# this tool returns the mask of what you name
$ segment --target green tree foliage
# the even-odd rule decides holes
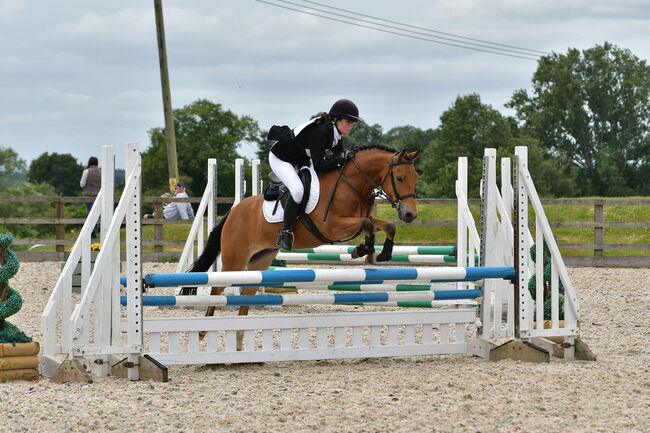
[[[27,175],[28,181],[32,183],[46,183],[52,185],[56,193],[63,196],[77,196],[81,195],[82,191],[79,185],[82,173],[85,167],[78,162],[72,155],[54,153],[50,154],[46,152],[31,162]]]
[[[405,149],[411,151],[419,149],[422,151],[422,155],[426,155],[429,144],[437,135],[437,131],[433,129],[423,130],[419,128],[408,125],[407,126],[395,127],[391,129],[382,136],[380,143],[398,150]],[[422,158],[418,158],[415,162],[415,167],[419,174],[422,174],[421,164]]]
[[[620,49],[607,42],[603,45],[582,51],[570,48],[566,54],[554,53],[541,59],[533,78],[532,95],[525,90],[519,90],[513,94],[508,106],[515,109],[522,127],[539,140],[544,148],[570,162],[579,169],[578,185],[581,194],[610,196],[635,194],[646,195],[650,193],[648,178],[650,174],[650,69],[644,60],[640,60],[628,50]]]
[[[255,120],[248,116],[238,116],[230,110],[226,110],[220,105],[204,99],[200,99],[190,104],[174,111],[174,119],[178,165],[180,180],[184,181],[189,195],[201,195],[207,181],[207,159],[216,157],[218,166],[217,170],[220,194],[226,196],[234,196],[234,160],[238,158],[237,147],[245,143],[254,143],[257,147],[261,142],[262,132]],[[143,163],[143,189],[146,194],[157,195],[168,190],[168,172],[165,136],[163,128],[155,128],[149,131],[151,144],[142,155]]]
[[[19,157],[17,153],[11,148],[7,148],[0,146],[0,193],[1,195],[4,188],[18,181],[25,175],[26,167],[25,161]]]
[[[256,157],[268,165],[268,155],[272,146],[274,143],[274,141],[266,139],[268,132],[264,132],[260,137],[260,141],[258,146],[258,150],[256,152]]]
[[[408,125],[406,126],[394,127],[384,134],[381,139],[382,144],[400,150],[405,148],[411,151],[413,150],[420,149],[425,152],[429,144],[436,136],[436,130],[432,129],[423,130],[413,126]]]
[[[359,147],[374,144],[381,144],[383,133],[382,128],[379,124],[370,125],[362,121],[360,121],[355,123],[355,124],[351,131],[349,136],[343,138],[344,149],[350,149],[354,147]]]
[[[7,218],[17,218],[21,217],[38,218],[53,218],[55,215],[55,209],[53,204],[45,202],[0,202],[0,215]],[[52,185],[44,183],[36,184],[28,182],[17,182],[3,189],[3,195],[8,196],[51,196],[56,194],[55,189]],[[16,238],[32,238],[45,237],[42,235],[54,234],[54,225],[38,224],[29,225],[27,224],[8,224],[0,227],[0,232],[5,231],[13,233]]]
[[[418,194],[424,197],[455,197],[455,181],[457,177],[458,156],[468,156],[468,196],[478,197],[482,172],[484,148],[497,148],[498,158],[511,157],[515,146],[529,146],[529,168],[533,177],[548,179],[548,182],[537,182],[539,195],[551,195],[560,191],[564,194],[571,195],[575,177],[566,163],[545,154],[536,141],[518,129],[516,123],[488,105],[483,104],[478,93],[458,97],[452,106],[441,115],[441,125],[422,157],[420,168],[422,173],[419,179]],[[561,176],[557,174],[565,170],[567,175]]]
[[[429,197],[455,197],[454,187],[457,176],[457,162],[458,156],[468,156],[468,184],[470,188],[469,195],[473,197],[477,196],[482,170],[482,161],[483,149],[487,147],[496,148],[505,155],[511,153],[514,147],[514,143],[509,123],[501,114],[490,106],[482,104],[479,94],[472,94],[464,96],[459,96],[449,109],[441,115],[441,123],[437,136],[430,144],[427,151],[422,157],[421,165],[422,175],[419,180],[419,195]]]

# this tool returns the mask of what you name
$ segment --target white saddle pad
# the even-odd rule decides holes
[[[282,222],[283,218],[284,210],[279,203],[276,210],[276,200],[270,201],[265,200],[263,204],[263,214],[268,223],[273,223]],[[319,199],[319,180],[317,175],[312,166],[310,166],[311,180],[309,199],[306,205],[305,212],[309,215],[315,208]]]

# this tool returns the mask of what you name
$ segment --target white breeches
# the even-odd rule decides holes
[[[272,170],[288,188],[292,197],[297,204],[301,203],[304,193],[303,185],[293,165],[280,159],[271,152],[269,152],[269,163]]]

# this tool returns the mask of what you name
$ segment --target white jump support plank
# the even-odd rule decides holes
[[[253,196],[261,194],[263,191],[263,182],[261,178],[261,161],[258,159],[253,159],[251,163],[252,165],[252,189],[251,193]]]
[[[127,316],[128,324],[127,339],[129,346],[143,345],[143,334],[142,275],[142,252],[141,243],[142,239],[141,212],[141,159],[137,143],[127,143],[127,166],[129,173],[132,173],[134,184],[133,192],[127,196],[128,202],[128,207],[125,214],[126,227],[127,273]],[[136,367],[129,368],[127,375],[130,380],[139,380],[139,353],[129,353],[128,358]]]
[[[119,271],[119,253],[117,263],[117,274],[115,264],[115,255],[111,254],[109,262],[103,269],[100,291],[95,297],[94,320],[94,340],[97,345],[110,346],[114,337],[112,325],[116,316],[119,321],[119,307],[116,315],[113,309],[114,305],[112,301],[114,285],[119,289],[119,281],[115,281]],[[112,250],[114,246],[103,242],[107,239],[108,227],[107,221],[112,220],[114,205],[114,181],[115,161],[114,148],[110,146],[102,146],[101,160],[102,164],[101,177],[101,185],[107,185],[100,199],[96,200],[95,204],[101,206],[100,247],[107,248]],[[104,377],[110,373],[110,367],[108,355],[100,356],[103,363],[94,363],[93,374]],[[82,288],[86,287],[87,281],[82,280]]]
[[[536,301],[537,311],[533,311],[531,303],[523,299],[528,290],[524,288],[524,273],[521,268],[517,277],[520,281],[520,290],[518,303],[519,313],[519,337],[524,338],[555,336],[564,336],[570,347],[565,350],[565,358],[572,359],[574,355],[574,348],[573,343],[579,332],[577,321],[579,317],[579,304],[558,247],[529,173],[527,165],[526,149],[518,147],[516,151],[516,158],[517,184],[516,193],[518,204],[519,256],[524,262],[530,258],[525,248],[525,235],[524,226],[527,227],[527,209],[529,200],[535,212],[536,226],[537,230],[543,237],[536,235],[538,252],[542,247],[544,239],[551,254],[552,267],[554,266],[565,291],[564,304],[564,327],[556,327],[551,316],[551,328],[543,329],[543,320],[539,321],[540,317],[539,294]],[[541,260],[537,252],[536,257],[536,269],[538,276],[543,273]],[[537,316],[538,326],[533,330],[532,321],[532,316]],[[537,291],[543,291],[543,284],[540,288],[540,279],[537,283]],[[555,297],[555,291],[551,287],[551,294]],[[540,318],[543,319],[543,309]]]
[[[235,206],[244,199],[246,190],[246,183],[244,173],[244,160],[241,158],[237,158],[235,161],[235,177],[236,181],[235,186],[235,195],[234,199],[233,208]]]
[[[149,319],[144,322],[144,332],[150,335],[167,334],[171,345],[166,353],[156,346],[156,359],[169,365],[204,363],[283,361],[309,359],[331,359],[365,357],[401,356],[452,353],[464,353],[467,348],[464,336],[466,325],[476,320],[476,309],[457,309],[453,310],[401,311],[388,314],[381,312],[360,312],[306,315],[251,316],[196,318]],[[179,338],[180,333],[197,333],[201,331],[223,333],[226,338],[226,346],[203,351],[190,343],[187,351],[182,349]],[[244,346],[242,352],[235,349],[237,331],[244,331]],[[431,329],[434,324],[440,327],[441,338],[438,343],[433,342]],[[449,341],[449,325],[456,328],[456,338],[454,342]],[[297,331],[298,344],[295,348],[290,344],[293,330]],[[383,342],[380,336],[382,326],[388,329],[388,340]],[[328,339],[329,330],[334,330],[335,343],[330,347]],[[416,342],[416,333],[421,327],[423,335],[422,342]],[[259,345],[254,342],[257,331],[262,333],[262,341]],[[319,342],[313,347],[309,342],[313,337]],[[128,324],[123,319],[122,324],[125,330]],[[277,346],[273,342],[276,337],[280,340]],[[346,340],[346,332],[350,333],[350,339]],[[274,334],[279,329],[280,335]]]
[[[501,249],[497,243],[498,223],[496,208],[496,149],[487,148],[484,150],[482,184],[481,229],[481,251],[479,263],[481,267],[492,266],[499,261],[498,257]],[[481,339],[488,340],[494,337],[497,323],[501,319],[495,316],[495,305],[496,281],[492,279],[483,280],[483,295],[480,306],[480,315],[482,323],[478,333]]]
[[[53,356],[70,351],[71,341],[71,325],[69,321],[72,309],[72,276],[78,263],[81,259],[83,268],[82,250],[86,244],[89,252],[92,230],[98,220],[101,211],[100,206],[93,206],[82,227],[80,233],[71,251],[41,316],[41,330],[43,337],[43,343],[41,349],[41,353],[46,356]],[[99,191],[96,201],[101,201],[105,188]],[[60,340],[57,330],[57,324],[60,320],[61,327]],[[88,253],[86,260],[90,269],[90,254]],[[57,310],[60,306],[61,312],[57,317]]]
[[[524,173],[521,174],[532,206],[535,211],[536,219],[538,219],[551,254],[551,259],[556,263],[559,276],[563,284],[565,291],[565,297],[569,298],[570,313],[576,317],[579,313],[579,302],[572,285],[558,247],[540,201],[529,174],[527,168],[524,168]]]
[[[470,223],[473,224],[473,219],[467,221],[465,208],[467,207],[467,157],[458,157],[458,172],[456,184],[457,206],[457,265],[462,267],[470,266],[474,265],[473,260],[467,260],[467,227]],[[461,289],[461,283],[458,283],[458,288]]]
[[[217,204],[218,199],[217,182],[217,160],[211,157],[208,161],[208,183],[210,186],[209,190],[211,195],[208,203],[207,224],[207,229],[208,233],[214,228],[217,222],[218,213]],[[216,264],[214,264],[210,270],[216,271]]]

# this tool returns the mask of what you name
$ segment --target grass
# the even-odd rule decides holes
[[[456,226],[399,226],[396,236],[396,242],[419,242],[423,243],[432,242],[451,245],[456,243]],[[594,222],[594,205],[548,205],[544,207],[548,220],[552,222]],[[604,207],[604,217],[606,222],[650,222],[650,206],[608,205]],[[643,228],[604,228],[605,244],[633,244],[645,245],[650,244],[650,230]],[[553,232],[560,244],[594,244],[594,228],[554,227]],[[420,205],[418,220],[456,220],[456,205]],[[650,250],[606,250],[604,255],[629,256],[650,256]],[[388,205],[379,205],[378,216],[384,219],[396,219],[395,211]],[[562,249],[562,253],[566,255],[593,255],[593,250]],[[476,222],[480,222],[480,206],[469,206]],[[534,221],[534,211],[529,207],[529,221]],[[533,226],[530,233],[535,237],[535,231]]]
[[[432,243],[450,245],[456,245],[456,229],[455,224],[448,226],[398,226],[395,242]],[[545,210],[548,220],[559,222],[575,221],[594,222],[594,205],[546,205]],[[606,205],[604,209],[605,221],[620,222],[650,222],[650,206]],[[646,228],[605,228],[605,244],[635,244],[646,245],[650,244],[650,231]],[[594,244],[594,228],[555,227],[553,231],[560,244]],[[456,220],[456,205],[420,205],[418,220]],[[163,225],[163,240],[186,240],[190,230],[190,225],[184,224]],[[650,256],[650,250],[605,250],[605,255],[630,256]],[[380,204],[378,210],[378,218],[397,220],[396,212],[387,204]],[[154,225],[143,225],[142,238],[151,241],[154,237]],[[593,255],[593,250],[565,250],[561,252],[566,255]],[[480,205],[471,205],[470,209],[476,221],[480,220]],[[165,252],[182,252],[183,245],[163,247]],[[76,240],[78,229],[66,230],[66,239]],[[55,251],[53,244],[37,248],[41,251]],[[529,211],[529,220],[534,222],[534,214],[531,207]],[[143,246],[143,251],[154,251],[154,246]],[[386,238],[381,232],[376,240],[380,243]],[[363,240],[361,236],[349,243],[353,243]],[[534,237],[534,226],[531,231]],[[206,233],[204,239],[208,239]]]

